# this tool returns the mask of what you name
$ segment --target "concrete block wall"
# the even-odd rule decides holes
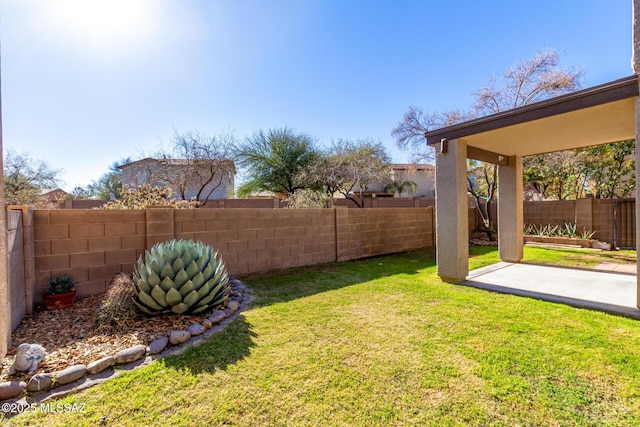
[[[366,197],[364,207],[367,208],[396,208],[419,207],[435,207],[435,197],[429,197]],[[334,199],[335,206],[339,207],[358,208],[352,201],[344,198]]]
[[[11,210],[6,213],[7,235],[7,273],[9,292],[10,320],[10,326],[11,330],[16,328],[26,313],[26,294],[24,285],[25,281],[25,270],[23,236],[22,211]]]
[[[230,274],[235,275],[334,261],[336,252],[335,213],[333,209],[307,209],[301,210],[265,208],[261,209],[209,209],[175,210],[175,238],[199,240],[211,245],[217,250],[224,261]]]
[[[575,223],[576,219],[576,204],[575,200],[560,200],[558,201],[546,201],[524,202],[524,224],[530,224],[543,225],[554,224]]]
[[[401,252],[433,246],[434,242],[433,225],[433,208],[410,208],[378,209],[374,210],[360,209],[336,208],[337,254],[337,260],[342,261],[384,254]]]
[[[122,271],[131,271],[133,264],[147,247],[147,224],[145,211],[127,210],[120,211],[112,210],[34,210],[33,215],[34,239],[35,288],[34,301],[41,302],[43,293],[52,277],[67,274],[73,276],[78,283],[77,290],[78,297],[105,292],[108,284],[115,274]]]
[[[592,199],[592,225],[591,230],[597,232],[593,237],[603,241],[612,243],[614,240],[614,199]]]
[[[556,225],[562,225],[566,223],[577,223],[577,231],[580,232],[584,230],[595,231],[594,238],[607,242],[614,243],[614,211],[615,199],[580,199],[571,201],[550,201],[524,202],[524,224],[530,224],[545,225],[549,224]],[[618,230],[619,234],[625,231]]]
[[[150,207],[144,210],[25,210],[26,223],[32,224],[28,245],[32,254],[25,257],[25,268],[33,267],[33,284],[24,283],[33,304],[40,302],[51,278],[64,274],[72,275],[78,283],[78,297],[103,293],[114,275],[122,271],[132,271],[136,260],[156,243],[174,239],[194,239],[210,244],[220,253],[231,275],[237,275],[342,260],[354,259],[382,254],[418,249],[433,246],[433,208],[361,209],[306,209],[302,210],[265,208],[257,209],[178,209],[159,207]]]

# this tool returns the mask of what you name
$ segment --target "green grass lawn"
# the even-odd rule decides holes
[[[640,424],[640,322],[602,313],[443,283],[437,277],[432,252],[425,251],[352,262],[328,264],[243,277],[254,293],[251,307],[219,335],[179,357],[169,357],[84,392],[62,399],[58,403],[84,406],[84,413],[24,414],[10,419],[10,425],[106,425],[128,426],[153,425],[327,426],[424,425],[532,426],[583,425],[636,426]],[[526,247],[526,260],[533,262],[575,262],[585,265],[582,254]],[[475,268],[498,261],[495,248],[473,248],[469,266]],[[589,263],[605,260],[605,256],[590,253]]]

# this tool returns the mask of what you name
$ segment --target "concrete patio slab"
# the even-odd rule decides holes
[[[636,306],[636,276],[612,272],[554,266],[502,262],[486,267],[471,271],[462,285],[470,286],[491,291],[535,298],[541,300],[565,304],[576,307],[597,310],[632,318],[640,319],[640,311]]]

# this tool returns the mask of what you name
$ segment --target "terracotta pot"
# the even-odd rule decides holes
[[[76,289],[75,288],[70,292],[62,294],[44,294],[44,304],[47,310],[53,310],[67,308],[73,304],[76,293]]]

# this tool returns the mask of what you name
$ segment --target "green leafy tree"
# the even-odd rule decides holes
[[[238,191],[238,195],[246,196],[256,192],[265,191],[286,195],[290,195],[300,189],[308,188],[309,184],[301,179],[299,173],[318,158],[318,151],[313,140],[308,134],[298,133],[289,128],[285,127],[277,129],[271,129],[265,132],[261,130],[256,132],[239,145],[237,152],[239,162],[245,169],[247,178]]]
[[[594,195],[598,198],[616,198],[629,197],[635,189],[635,140],[620,142],[589,147],[579,150],[582,158],[584,173],[588,177],[588,181],[592,186]]]
[[[339,140],[299,175],[301,180],[316,188],[322,188],[326,194],[333,196],[337,192],[361,208],[364,207],[364,194],[372,184],[383,183],[388,183],[391,179],[390,159],[381,143],[368,139],[356,140],[358,141]]]
[[[523,162],[523,179],[527,187],[527,198],[539,200],[550,199],[564,200],[569,199],[575,199],[583,196],[587,177],[583,163],[584,156],[579,150],[567,150],[541,155],[524,157]]]
[[[123,186],[122,183],[122,173],[119,167],[132,161],[130,157],[127,157],[112,163],[109,168],[109,171],[101,176],[98,180],[89,184],[85,190],[85,194],[88,194],[89,198],[107,200],[117,199],[120,195]]]
[[[59,178],[60,170],[51,168],[45,161],[33,159],[28,152],[18,153],[11,149],[5,151],[4,162],[4,177],[5,201],[7,204],[26,205],[36,205],[43,202],[41,196],[41,190],[58,186],[62,182]]]
[[[74,187],[70,194],[70,198],[73,199],[80,199],[84,200],[92,198],[91,197],[91,195],[89,191],[85,188],[81,186],[77,186],[75,187]]]

